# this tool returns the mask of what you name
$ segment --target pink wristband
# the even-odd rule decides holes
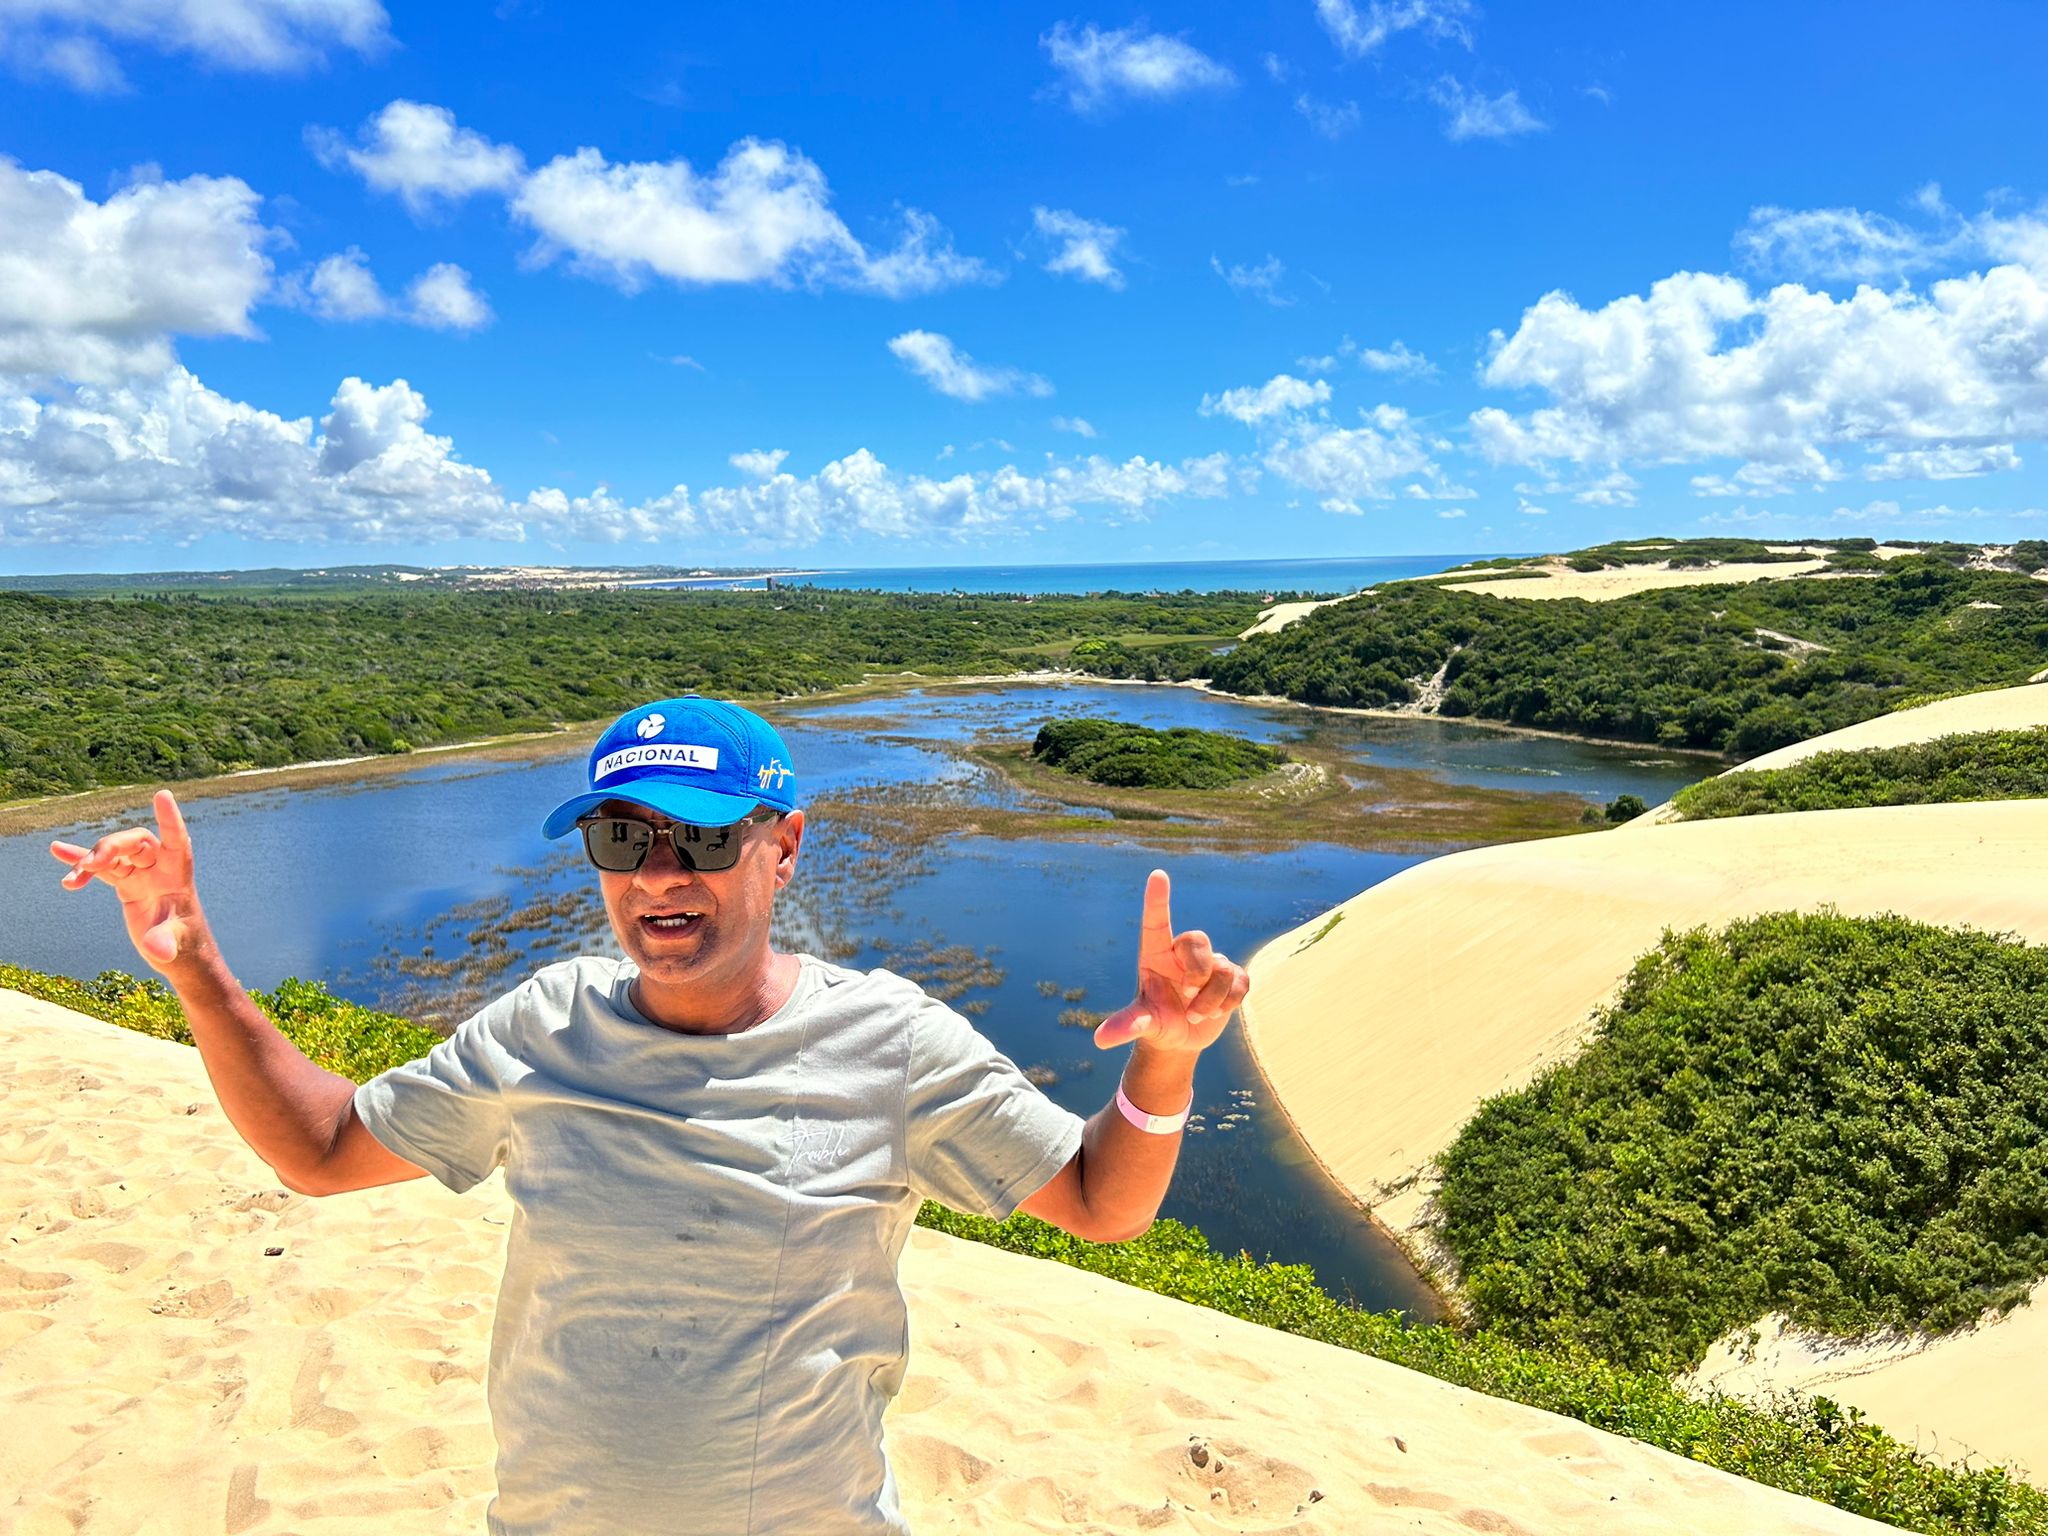
[[[1133,1104],[1119,1083],[1115,1101],[1121,1113],[1133,1126],[1142,1131],[1155,1134],[1172,1134],[1180,1131],[1186,1123],[1192,1108],[1192,1101],[1178,1114],[1167,1116],[1149,1115]]]

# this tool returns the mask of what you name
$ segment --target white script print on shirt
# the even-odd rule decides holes
[[[848,1132],[844,1125],[808,1125],[798,1122],[794,1127],[794,1147],[791,1164],[796,1167],[808,1166],[829,1168],[838,1166],[848,1151]]]

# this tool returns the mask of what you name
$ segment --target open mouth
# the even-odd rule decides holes
[[[703,914],[692,911],[674,913],[648,914],[639,918],[639,924],[645,931],[666,936],[675,936],[695,931],[703,922]]]

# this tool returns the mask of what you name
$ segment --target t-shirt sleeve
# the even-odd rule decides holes
[[[1080,1148],[1084,1121],[1053,1102],[965,1019],[944,1005],[929,1001],[913,1018],[907,1102],[907,1142],[912,1185],[954,1210],[1002,1219],[1054,1176]]]
[[[374,1137],[389,1150],[424,1168],[454,1192],[468,1191],[504,1162],[509,1138],[503,1087],[516,1065],[502,1038],[517,1016],[521,993],[514,991],[472,1017],[425,1055],[379,1074],[358,1088],[354,1097],[356,1113]]]

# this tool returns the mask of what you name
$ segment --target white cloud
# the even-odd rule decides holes
[[[1261,386],[1242,386],[1202,397],[1199,408],[1202,415],[1225,415],[1248,425],[1256,425],[1286,414],[1300,413],[1331,399],[1331,387],[1323,380],[1308,381],[1286,374],[1278,374]]]
[[[954,539],[1028,520],[1071,518],[1093,508],[1117,520],[1146,517],[1175,500],[1219,498],[1231,493],[1233,461],[1223,453],[1172,464],[1143,458],[1048,460],[1034,473],[1013,466],[944,478],[899,474],[862,448],[800,478],[785,471],[783,449],[733,454],[744,483],[693,492],[685,485],[634,503],[603,487],[582,497],[544,486],[513,502],[483,468],[462,462],[449,438],[428,432],[426,400],[401,379],[381,386],[344,379],[322,420],[288,419],[221,397],[179,366],[153,378],[34,394],[0,385],[0,545],[88,546],[119,542],[185,542],[217,532],[280,541],[350,545],[454,539],[672,542],[679,537],[721,537],[786,548],[857,536]]]
[[[77,183],[50,172],[26,170],[0,157],[0,373],[107,382],[135,374],[160,372],[172,362],[169,336],[254,336],[250,312],[271,285],[273,267],[266,251],[281,239],[257,219],[259,197],[239,179],[195,176],[174,182],[143,180],[94,203]]]
[[[1077,29],[1063,21],[1039,40],[1061,77],[1060,87],[1074,111],[1095,112],[1119,97],[1159,100],[1197,90],[1226,88],[1236,83],[1233,72],[1182,39],[1145,31],[1139,26],[1105,32],[1092,24]]]
[[[467,331],[482,328],[494,318],[486,301],[472,286],[467,270],[451,263],[438,263],[414,279],[401,304],[385,293],[360,249],[352,246],[344,252],[324,258],[309,271],[281,285],[280,301],[299,305],[322,318],[339,321],[396,320],[433,329]]]
[[[1931,448],[1889,451],[1863,469],[1865,478],[1879,481],[1909,479],[1948,480],[2019,469],[2022,462],[2012,444],[1990,444],[1971,446],[1958,446],[1943,444]]]
[[[0,8],[0,57],[22,72],[57,77],[84,91],[124,89],[126,81],[109,44],[138,46],[158,53],[190,56],[209,66],[252,73],[292,73],[323,61],[332,46],[372,55],[388,44],[388,16],[378,0],[11,0]]]
[[[1502,139],[1543,130],[1548,127],[1520,102],[1518,91],[1511,89],[1493,98],[1465,85],[1449,75],[1440,76],[1429,92],[1431,100],[1446,112],[1445,135],[1454,141],[1482,138]]]
[[[111,386],[85,385],[41,396],[0,388],[0,542],[90,544],[137,539],[188,541],[205,533],[229,532],[255,538],[346,543],[470,536],[517,538],[520,527],[486,472],[455,459],[449,439],[425,431],[426,402],[402,380],[378,388],[352,377],[341,384],[317,432],[309,419],[290,420],[223,398],[180,366],[159,375]]]
[[[1881,282],[1934,265],[1944,255],[1944,243],[1893,219],[1851,208],[1791,210],[1769,205],[1755,208],[1733,242],[1746,265],[1761,272],[1831,280]]]
[[[1467,516],[1466,511],[1460,508],[1450,508],[1438,511],[1437,516],[1442,519],[1459,519]]]
[[[1269,254],[1263,262],[1249,266],[1235,263],[1227,268],[1212,254],[1211,267],[1235,291],[1252,294],[1277,307],[1292,305],[1293,299],[1279,292],[1279,286],[1285,275],[1285,268],[1278,258]]]
[[[565,254],[579,271],[607,278],[631,292],[655,276],[683,285],[760,282],[862,288],[898,297],[962,283],[998,279],[982,262],[958,255],[935,220],[915,209],[905,210],[905,235],[893,250],[877,253],[864,248],[833,210],[822,170],[804,155],[777,142],[748,139],[734,145],[711,175],[699,175],[685,160],[613,164],[592,147],[553,160],[525,179],[512,199],[513,212],[541,237],[535,255],[543,261]]]
[[[465,331],[478,329],[490,323],[494,317],[485,299],[471,285],[470,275],[461,266],[445,262],[435,264],[413,281],[407,289],[407,310],[413,322],[430,328]]]
[[[1084,218],[1069,211],[1037,206],[1032,210],[1036,235],[1059,246],[1043,269],[1121,290],[1125,277],[1115,264],[1116,249],[1128,232],[1122,228]]]
[[[344,252],[325,258],[316,265],[305,281],[307,307],[321,318],[355,321],[387,317],[391,312],[391,303],[380,287],[361,248],[351,247]]]
[[[1049,423],[1054,430],[1071,433],[1089,440],[1097,439],[1100,435],[1098,429],[1083,417],[1054,416]]]
[[[1355,101],[1347,101],[1339,105],[1324,102],[1304,92],[1296,96],[1295,110],[1307,120],[1317,133],[1333,141],[1339,140],[1358,126],[1361,120],[1360,110]]]
[[[1701,475],[1694,485],[1704,495],[1756,496],[1798,484],[1824,484],[1848,472],[1834,456],[1847,450],[1872,454],[1877,475],[1990,471],[2018,462],[2012,444],[2048,435],[2048,283],[2037,268],[2010,263],[1933,283],[1925,290],[1860,288],[1844,300],[1788,282],[1759,295],[1733,276],[1682,272],[1591,311],[1556,291],[1530,307],[1512,336],[1498,336],[1481,377],[1493,387],[1540,389],[1551,401],[1520,417],[1490,406],[1471,416],[1475,444],[1494,461],[1682,462],[1724,458],[1739,461],[1733,475]],[[2025,250],[2029,229],[2016,220],[2003,238]]]
[[[1525,499],[1519,499],[1517,510],[1521,515],[1532,516],[1545,516],[1550,515],[1548,509],[1531,503]]]
[[[1364,58],[1380,50],[1394,35],[1413,30],[1430,39],[1455,41],[1469,47],[1471,40],[1468,22],[1474,10],[1469,0],[1370,0],[1363,10],[1352,0],[1316,0],[1317,15],[1342,52],[1352,58]]]
[[[516,148],[491,142],[481,134],[458,125],[452,112],[442,107],[401,99],[392,101],[361,127],[358,145],[351,146],[331,129],[309,129],[308,141],[317,156],[330,168],[352,167],[372,189],[398,195],[415,214],[486,192],[510,194],[526,171],[523,157]]]
[[[768,480],[778,473],[781,465],[788,457],[788,450],[776,449],[772,450],[756,450],[734,453],[728,458],[731,464],[751,479]]]
[[[1396,339],[1388,349],[1362,348],[1357,351],[1360,365],[1374,372],[1423,376],[1433,376],[1437,371],[1433,363],[1424,355],[1409,349],[1403,341]]]
[[[944,335],[922,330],[913,330],[894,337],[887,345],[894,356],[939,393],[968,402],[1018,393],[1042,397],[1054,393],[1051,384],[1041,377],[1012,367],[982,365],[960,350]]]

